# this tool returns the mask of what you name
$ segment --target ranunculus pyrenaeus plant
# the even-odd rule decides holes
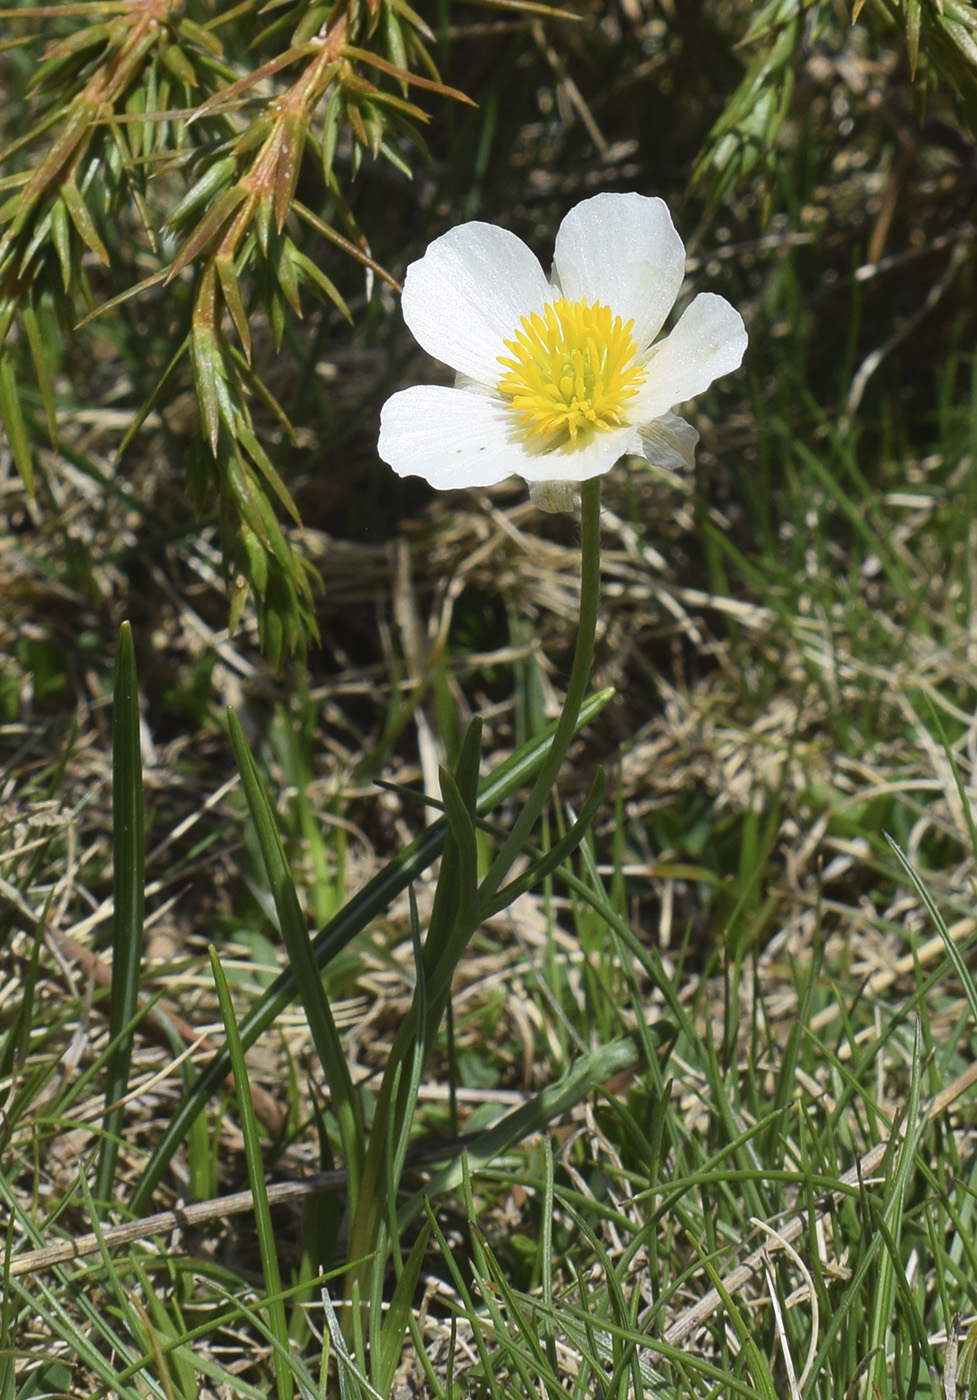
[[[656,466],[691,466],[698,432],[671,410],[740,365],[748,340],[741,315],[722,297],[709,293],[696,295],[668,335],[660,336],[684,279],[685,249],[662,199],[606,192],[580,202],[564,218],[557,233],[552,274],[548,278],[531,250],[511,231],[478,221],[460,225],[434,241],[406,273],[402,302],[405,321],[421,347],[456,372],[455,386],[414,386],[391,396],[382,409],[378,454],[401,475],[420,475],[437,489],[488,486],[515,474],[527,481],[536,503],[553,510],[569,506],[573,485],[607,472],[623,455],[639,454]]]

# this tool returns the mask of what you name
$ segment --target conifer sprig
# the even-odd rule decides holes
[[[707,194],[711,207],[717,208],[724,196],[759,173],[776,185],[779,145],[785,123],[791,113],[796,79],[819,44],[836,45],[844,25],[832,0],[768,0],[753,17],[737,48],[748,57],[742,77],[717,120],[696,164],[692,183]],[[906,51],[917,110],[923,116],[928,92],[943,84],[957,95],[960,116],[977,138],[977,7],[965,0],[864,0],[852,0],[851,22],[899,32]]]
[[[331,6],[301,2],[280,7],[247,49],[239,37],[263,6],[248,0],[229,11],[190,0],[92,0],[86,3],[4,11],[20,28],[15,43],[42,51],[27,97],[29,127],[0,153],[0,339],[0,414],[18,470],[29,489],[35,489],[32,441],[45,435],[24,411],[24,388],[32,380],[39,386],[51,441],[57,432],[50,352],[37,317],[54,320],[65,338],[83,334],[93,315],[165,288],[182,318],[164,373],[136,413],[123,450],[188,360],[199,411],[199,446],[188,462],[188,488],[198,511],[215,499],[231,591],[231,626],[238,621],[249,590],[256,601],[264,646],[273,662],[303,651],[315,631],[313,575],[280,522],[300,520],[285,480],[262,441],[250,408],[258,398],[291,436],[287,417],[251,365],[255,320],[268,324],[277,348],[289,317],[302,317],[302,291],[352,315],[329,269],[330,256],[349,255],[392,282],[374,261],[347,194],[366,151],[410,173],[409,149],[418,147],[427,112],[407,95],[412,90],[469,100],[441,82],[427,48],[434,36],[405,0],[338,0]],[[317,172],[323,212],[295,200],[299,177]],[[340,170],[335,156],[340,145],[347,154]],[[52,21],[63,31],[50,39]]]

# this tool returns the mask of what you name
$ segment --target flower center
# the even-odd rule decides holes
[[[551,446],[577,445],[578,434],[590,428],[601,430],[623,425],[627,405],[645,379],[645,370],[634,362],[637,348],[631,334],[634,320],[624,323],[606,306],[581,300],[570,302],[562,298],[523,318],[513,338],[504,342],[513,358],[499,356],[499,363],[506,372],[498,383],[498,392],[508,400],[526,438],[539,436],[556,438]]]

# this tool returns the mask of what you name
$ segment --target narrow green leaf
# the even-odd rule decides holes
[[[96,319],[102,317],[109,311],[139,297],[149,289],[166,281],[166,273],[161,271],[156,273],[129,287],[119,294],[100,303],[82,317],[75,325],[75,330],[80,329]]]
[[[51,208],[51,240],[56,251],[61,269],[62,281],[65,292],[70,288],[73,274],[73,262],[71,246],[71,221],[65,204],[61,201],[56,201]]]
[[[67,181],[61,185],[59,193],[77,232],[87,247],[107,267],[110,263],[110,257],[96,229],[89,210],[81,193],[72,181]]]
[[[284,535],[269,501],[249,465],[244,459],[235,441],[232,454],[224,465],[225,477],[241,514],[262,541],[267,551],[277,562],[282,572],[293,588],[300,587],[302,582],[294,554]]]
[[[176,32],[187,39],[191,43],[197,46],[214,57],[221,57],[223,53],[223,47],[219,37],[206,28],[187,17],[183,16],[178,19],[176,25]]]
[[[971,970],[964,954],[972,949],[977,940],[973,935],[962,949],[951,935],[945,920],[930,890],[908,857],[888,833],[883,833],[888,844],[924,906],[937,932],[944,943],[948,957],[959,979],[970,1009],[971,1018],[977,1023],[977,980]]]
[[[297,199],[293,201],[293,211],[305,222],[323,237],[388,283],[393,289],[399,292],[401,288],[399,283],[385,268],[369,255],[365,238],[358,244],[340,233]],[[342,201],[341,193],[334,179],[328,177],[327,184],[331,193],[335,195],[345,218],[351,221],[351,215]]]
[[[319,932],[310,946],[318,969],[322,969],[358,935],[389,908],[391,902],[442,855],[447,827],[443,818],[433,824],[375,876]],[[187,1098],[168,1126],[143,1173],[130,1204],[134,1214],[144,1212],[172,1156],[213,1093],[219,1089],[228,1071],[228,1056],[222,1051],[202,1070],[193,1095]],[[546,760],[557,725],[555,721],[501,764],[479,785],[478,815],[486,816],[534,778]],[[242,1044],[248,1049],[297,996],[296,971],[288,966],[257,1001],[240,1028]],[[610,687],[594,694],[581,706],[576,732],[593,722],[616,693]],[[684,1006],[677,1004],[688,1022]]]
[[[578,848],[590,829],[602,805],[606,784],[606,776],[603,769],[598,769],[591,789],[580,815],[561,839],[525,871],[500,890],[483,910],[479,910],[479,921],[489,918],[501,911],[522,894],[535,887],[548,876],[556,872]]]
[[[246,523],[242,521],[239,530],[239,537],[244,547],[247,557],[248,570],[250,582],[257,596],[263,600],[266,593],[268,584],[268,569],[269,557],[260,540]]]
[[[293,313],[301,319],[302,313],[294,257],[295,249],[290,239],[286,238],[277,240],[276,255],[274,259],[274,270],[281,290]]]
[[[753,1326],[740,1309],[724,1284],[721,1277],[711,1259],[704,1255],[702,1259],[703,1266],[712,1283],[722,1300],[726,1316],[739,1341],[750,1376],[760,1400],[779,1400],[777,1388],[770,1370],[769,1362],[756,1343]]]
[[[389,162],[409,180],[413,180],[413,170],[404,156],[395,145],[385,139],[381,144],[381,152]]]
[[[160,54],[160,59],[164,66],[179,80],[191,88],[197,86],[198,82],[196,71],[185,52],[176,44],[169,44],[162,47]]]
[[[229,712],[229,731],[249,811],[255,827],[283,939],[322,1068],[330,1088],[333,1111],[337,1119],[348,1176],[349,1208],[353,1214],[359,1188],[366,1142],[361,1107],[312,948],[312,944],[276,824],[273,811],[239,722],[233,712]]]
[[[434,45],[436,35],[429,25],[416,10],[405,0],[390,0],[390,9],[404,21],[418,35]],[[535,13],[541,13],[545,10],[551,17],[566,18],[581,18],[556,8],[546,6],[528,5],[526,9]],[[433,76],[437,76],[437,69],[433,59],[426,49],[421,48],[417,57]]]
[[[155,407],[165,387],[190,348],[190,340],[188,336],[180,345],[158,378],[145,402],[141,405],[132,423],[124,435],[118,449],[117,458],[121,458]]]
[[[250,1093],[245,1057],[227,981],[216,950],[212,946],[209,950],[211,966],[227,1039],[228,1052],[234,1077],[238,1110],[253,1201],[258,1244],[265,1284],[269,1329],[280,1345],[273,1354],[278,1400],[292,1400],[294,1389],[292,1372],[287,1359],[289,1345],[287,1321],[283,1300],[275,1237],[266,1187],[259,1130]]]
[[[270,198],[264,197],[256,201],[254,212],[254,226],[261,252],[265,258],[269,257],[270,242],[273,226],[272,214],[273,210]]]
[[[402,1355],[405,1337],[409,1327],[415,1294],[429,1235],[429,1227],[425,1224],[414,1243],[394,1291],[380,1331],[379,1362],[374,1380],[377,1392],[383,1397],[393,1394],[393,1380]]]
[[[0,418],[15,465],[27,491],[33,494],[34,488],[33,461],[24,418],[21,409],[17,385],[10,356],[4,353],[0,358]]]
[[[428,1024],[427,987],[421,944],[421,932],[413,886],[409,892],[412,946],[416,977],[413,1000],[407,1016],[398,1029],[377,1098],[364,1170],[364,1192],[370,1192],[369,1212],[363,1211],[350,1224],[349,1253],[365,1262],[344,1285],[347,1299],[359,1292],[368,1302],[368,1325],[371,1368],[376,1371],[381,1360],[387,1262],[392,1255],[396,1273],[402,1268],[396,1207],[424,1069],[430,1043],[414,1029]],[[391,1352],[402,1348],[404,1326],[390,1344]]]
[[[56,404],[47,351],[34,308],[28,304],[22,308],[22,318],[34,368],[43,403],[48,429],[52,444],[56,449],[58,442]]]
[[[125,134],[129,159],[137,161],[152,149],[151,123],[132,121],[125,124],[126,129]],[[148,104],[153,109],[156,84],[154,77],[147,88],[140,86],[133,89],[126,98],[125,109],[127,116],[140,116],[146,113]],[[118,133],[118,123],[114,128]]]
[[[476,928],[477,862],[476,826],[473,817],[452,774],[442,768],[440,775],[440,782],[445,814],[457,854],[457,907],[454,922],[468,930],[468,937]],[[440,965],[440,950],[435,950],[435,962],[430,962],[430,949],[425,949],[428,959],[429,974],[432,978],[443,973],[450,980],[454,972],[454,967],[442,969]]]
[[[463,92],[433,79],[426,79],[414,72],[400,68],[372,52],[347,45],[343,52],[349,57],[353,57],[368,66],[374,67],[394,78],[406,86],[412,84],[472,107],[476,105],[473,99]]]
[[[143,1330],[149,1331],[150,1325],[158,1335],[150,1338],[157,1373],[163,1377],[168,1396],[197,1397],[199,1390],[191,1352],[182,1342],[181,1334],[174,1325],[171,1314],[135,1255],[128,1261],[138,1282],[148,1315],[143,1322]],[[173,1388],[174,1379],[178,1388]]]
[[[318,54],[319,46],[317,40],[290,47],[290,49],[261,65],[251,69],[242,77],[228,87],[224,86],[192,113],[192,120],[196,122],[222,109],[226,109],[236,104],[236,99],[252,88],[257,86],[292,64]]]
[[[910,69],[910,76],[915,79],[919,56],[922,5],[921,0],[907,0],[904,20]]]
[[[551,1123],[582,1101],[592,1090],[625,1069],[630,1069],[642,1059],[642,1048],[639,1036],[625,1036],[581,1056],[564,1076],[503,1117],[466,1147],[465,1156],[471,1171],[486,1166],[516,1143],[537,1132],[545,1132]],[[456,1190],[463,1178],[465,1167],[461,1158],[448,1164],[433,1175],[423,1188],[408,1200],[397,1215],[402,1229],[425,1208],[425,1203],[446,1192]],[[665,1028],[655,1026],[654,1033],[665,1035]]]
[[[279,668],[287,650],[285,621],[279,609],[272,605],[263,607],[260,622],[260,633],[262,644],[273,668]]]
[[[236,426],[238,439],[259,469],[281,505],[291,517],[297,526],[301,526],[301,518],[291,494],[267,454],[249,425],[239,422]]]
[[[287,434],[293,444],[297,442],[296,433],[283,407],[267,387],[261,377],[255,374],[246,360],[233,344],[228,344],[227,349],[229,358],[240,371],[246,388],[265,404]]]
[[[300,172],[307,131],[307,123],[304,117],[295,112],[289,112],[281,118],[278,158],[275,176],[274,200],[276,227],[280,234],[288,215]]]
[[[966,28],[972,31],[977,31],[977,14],[969,0],[942,0],[938,7],[941,14],[961,24]]]
[[[245,355],[250,359],[251,349],[251,339],[248,319],[241,295],[239,280],[232,259],[221,256],[214,260],[224,299],[238,334]]]
[[[264,112],[254,117],[235,142],[233,152],[235,156],[240,157],[250,154],[263,145],[272,131],[273,123],[270,117]]]
[[[454,967],[475,928],[475,902],[477,894],[477,845],[475,834],[478,777],[481,758],[482,722],[476,718],[466,732],[454,775],[441,771],[443,805],[448,831],[424,948],[424,965],[431,989],[424,1039],[427,1044],[435,1033],[447,1004]]]
[[[228,636],[234,637],[240,622],[249,593],[249,580],[238,574],[229,586],[228,615]],[[256,580],[252,579],[250,583],[257,597],[263,600],[263,595],[259,588]],[[242,530],[247,529],[242,525]]]
[[[45,215],[33,222],[31,234],[23,250],[18,256],[19,267],[23,270],[28,268],[40,250],[48,244],[51,230],[53,205]],[[16,227],[17,219],[9,232],[12,237]]]
[[[114,902],[112,979],[109,1014],[110,1037],[119,1037],[108,1059],[105,1078],[106,1112],[97,1170],[95,1193],[99,1208],[104,1211],[111,1200],[118,1149],[125,1109],[117,1103],[128,1091],[133,1042],[131,1022],[138,1013],[138,990],[142,955],[145,872],[143,800],[138,685],[131,627],[127,621],[120,629],[116,657],[113,711],[113,898]]]
[[[154,254],[158,252],[158,241],[155,223],[142,189],[134,179],[127,178],[127,193],[134,206],[150,248]],[[131,163],[130,149],[122,123],[110,122],[110,129],[120,166],[127,169]],[[144,134],[143,138],[148,149],[157,134],[153,123],[149,122],[140,125]],[[139,123],[127,123],[129,132],[133,133],[140,129]],[[100,311],[104,309],[100,304]]]
[[[962,22],[958,19],[951,19],[949,13],[943,21],[943,28],[963,57],[973,66],[977,68],[977,41],[972,30],[967,23]]]
[[[189,214],[202,205],[209,202],[235,176],[237,165],[234,156],[228,156],[213,162],[185,195],[168,217],[167,222],[169,226],[176,227]]]
[[[388,58],[395,68],[404,69],[409,66],[409,58],[402,28],[394,6],[387,5],[382,8],[381,20]]]
[[[205,440],[209,443],[212,453],[217,456],[221,421],[229,422],[233,417],[224,368],[216,335],[210,326],[194,327],[190,334],[191,359],[195,386]]]
[[[86,25],[63,37],[59,37],[56,42],[48,47],[45,53],[44,61],[57,60],[77,53],[85,49],[98,46],[110,40],[113,26],[108,21]]]
[[[377,109],[375,104],[364,99],[360,106],[361,117],[366,134],[371,155],[376,158],[379,153],[384,138],[385,128],[384,116]]]
[[[202,252],[244,201],[249,197],[249,192],[242,184],[237,184],[220,195],[215,204],[207,210],[200,221],[186,240],[166,272],[166,282],[171,281]]]
[[[332,173],[332,167],[341,125],[342,105],[342,91],[338,86],[332,93],[327,104],[322,127],[321,147],[322,165],[324,178],[328,182]]]
[[[454,776],[460,796],[473,821],[477,813],[479,780],[481,767],[483,726],[480,718],[476,717],[469,725],[465,733],[455,767]]]

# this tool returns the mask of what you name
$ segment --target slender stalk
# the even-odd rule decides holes
[[[481,910],[491,903],[523,848],[557,780],[575,731],[580,710],[586,695],[591,672],[599,607],[600,571],[600,477],[581,484],[581,575],[579,619],[575,652],[562,713],[548,753],[522,811],[498,853],[479,889],[478,905]]]
[[[352,1304],[343,1331],[351,1339],[356,1318],[355,1300],[364,1294],[386,1205],[382,1176],[388,1131],[396,1141],[409,1130],[409,1098],[399,1071],[409,1064],[412,1048],[420,1037],[423,1057],[428,1055],[450,994],[452,976],[460,958],[520,854],[556,782],[577,727],[589,684],[599,604],[600,560],[600,484],[598,480],[583,484],[581,503],[582,545],[580,606],[576,648],[563,710],[527,801],[474,898],[474,907],[455,907],[452,926],[443,930],[445,937],[425,990],[428,1000],[426,1016],[414,1003],[398,1029],[377,1099],[357,1207],[349,1229],[349,1258],[355,1262],[347,1276],[344,1295]]]

